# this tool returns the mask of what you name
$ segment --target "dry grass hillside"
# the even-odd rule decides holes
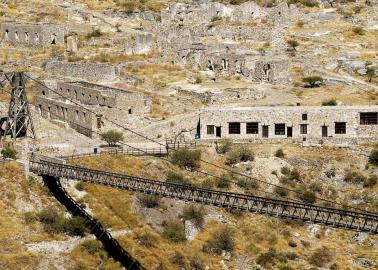
[[[371,262],[376,260],[375,248],[378,238],[370,235],[315,225],[309,225],[251,214],[227,211],[211,207],[206,207],[202,209],[206,222],[199,227],[199,232],[192,241],[186,240],[183,234],[183,224],[189,204],[169,199],[154,199],[152,205],[146,206],[145,197],[128,192],[84,183],[83,188],[87,193],[82,200],[93,212],[94,216],[113,230],[126,229],[130,232],[118,238],[122,245],[148,269],[179,269],[181,264],[186,269],[204,269],[205,265],[213,269],[220,269],[225,266],[231,269],[250,269],[257,263],[267,269],[326,269],[364,269],[361,262],[365,260]],[[280,166],[296,168],[302,177],[298,185],[315,191],[316,196],[336,200],[341,203],[350,203],[353,198],[361,198],[361,192],[372,199],[357,206],[362,209],[377,211],[377,202],[374,196],[377,190],[377,185],[367,188],[356,188],[342,180],[347,170],[352,167],[368,175],[372,172],[372,168],[366,170],[367,157],[351,149],[346,156],[344,150],[331,148],[307,149],[301,150],[297,145],[289,144],[282,146],[285,158],[272,157],[280,145],[264,144],[247,146],[252,148],[255,154],[255,161],[238,164],[237,169],[244,172],[251,171],[271,180],[271,176],[265,174],[265,170],[260,166],[266,166],[268,160],[278,164],[278,171]],[[151,158],[135,158],[123,156],[103,156],[95,158],[87,158],[75,161],[76,165],[112,171],[156,179],[165,179],[167,171],[181,172],[179,168],[159,159]],[[192,184],[226,190],[264,195],[263,191],[267,189],[261,185],[258,192],[247,189],[248,185],[222,185],[198,174],[181,171]],[[214,154],[214,149],[203,147],[202,151],[205,158],[225,167],[225,156]],[[219,253],[206,249],[210,245],[221,245],[230,252]],[[332,167],[336,172],[335,178],[331,180],[324,175]],[[210,218],[218,215],[224,219]],[[373,146],[366,146],[367,153]],[[220,238],[225,242],[219,243],[216,238]],[[201,168],[211,171],[210,166]],[[171,224],[173,220],[177,220],[177,224]],[[274,169],[272,164],[267,170]],[[174,227],[175,233],[170,232]]]

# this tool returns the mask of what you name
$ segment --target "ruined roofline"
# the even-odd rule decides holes
[[[2,22],[1,25],[5,25],[18,26],[50,26],[56,26],[60,27],[63,25],[59,24],[47,22],[45,23],[39,23],[23,22]]]
[[[64,82],[62,83],[67,84],[82,87],[89,88],[100,91],[101,93],[105,95],[107,94],[126,93],[130,93],[128,94],[134,93],[138,93],[133,91],[118,88],[110,87],[103,85],[92,83],[84,81],[73,81],[71,82]]]
[[[202,111],[253,111],[260,110],[258,111],[283,110],[309,110],[311,111],[323,109],[321,110],[337,110],[354,109],[352,110],[359,109],[370,109],[368,110],[374,109],[378,111],[378,105],[351,105],[329,106],[283,106],[277,105],[279,106],[248,106],[244,107],[240,106],[239,107],[227,106],[223,106],[208,108],[207,108]]]

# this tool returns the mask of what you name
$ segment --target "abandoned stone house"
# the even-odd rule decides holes
[[[3,23],[0,28],[1,32],[2,41],[10,44],[17,45],[35,46],[42,47],[46,47],[52,45],[58,45],[66,43],[64,39],[65,34],[65,30],[64,26],[55,24],[42,24],[20,23]]]
[[[326,106],[320,107],[295,106],[291,107],[233,107],[211,108],[201,111],[197,128],[197,137],[203,139],[209,139],[214,140],[222,138],[229,138],[237,140],[276,139],[291,139],[300,141],[313,140],[330,140],[342,142],[347,139],[361,139],[378,140],[378,106]]]
[[[234,75],[239,74],[252,79],[274,83],[287,83],[290,79],[290,62],[288,57],[283,55],[267,56],[258,55],[252,51],[241,48],[234,44],[223,44],[216,46],[209,46],[199,43],[197,43],[178,50],[175,56],[175,62],[180,63],[203,70],[213,71],[217,74],[224,73]]]
[[[62,77],[80,79],[89,81],[100,82],[108,82],[117,79],[119,72],[117,66],[109,64],[103,63],[76,62],[69,62],[52,60],[46,62],[45,70],[49,75],[56,76],[60,78]]]
[[[127,123],[135,121],[136,118],[140,118],[151,110],[151,99],[143,94],[127,90],[119,89],[91,83],[79,81],[80,82],[57,82],[57,89],[60,94],[43,95],[44,93],[36,99],[35,104],[38,110],[43,117],[59,123],[64,123],[79,132],[87,136],[92,137],[94,131],[99,132],[107,129],[114,128],[111,124],[103,121],[102,117],[112,118],[112,119],[121,117],[122,119],[115,121],[121,123]],[[89,110],[97,112],[95,114],[90,112]]]

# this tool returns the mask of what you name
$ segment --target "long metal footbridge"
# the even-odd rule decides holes
[[[67,165],[45,160],[30,160],[30,169],[32,172],[42,176],[50,176],[58,178],[72,179],[97,184],[154,195],[214,206],[245,211],[260,214],[281,218],[298,220],[310,223],[321,224],[333,227],[366,232],[373,234],[378,234],[378,214],[351,211],[328,207],[319,206],[297,202],[273,199],[250,195],[215,190],[186,185],[171,183],[128,175]]]

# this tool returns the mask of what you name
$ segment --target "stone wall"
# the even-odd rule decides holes
[[[89,137],[92,137],[92,131],[94,127],[95,121],[95,116],[83,108],[72,103],[62,98],[57,98],[42,96],[38,96],[35,101],[35,105],[40,114],[46,119],[55,120],[61,121],[66,123],[72,128],[76,130],[76,131]]]
[[[1,38],[4,42],[15,45],[38,46],[42,46],[44,47],[59,44],[57,45],[65,44],[64,38],[65,34],[65,30],[64,26],[53,24],[39,24],[17,23],[3,23],[0,28],[1,34]]]
[[[296,139],[300,140],[315,139],[320,140],[329,138],[342,140],[349,138],[357,138],[361,139],[366,138],[378,140],[378,124],[362,125],[360,122],[360,113],[367,112],[371,112],[378,116],[378,106],[343,106],[305,107],[299,106],[297,107],[247,107],[213,108],[202,111],[200,115],[201,127],[201,139],[209,139],[230,138],[238,140],[285,139]],[[230,134],[229,129],[229,122],[240,123],[240,134]],[[258,129],[257,134],[247,134],[247,123],[257,123]],[[346,127],[345,134],[336,134],[336,122],[346,123]],[[208,134],[207,126],[213,126],[214,130],[214,134]],[[263,129],[268,129],[268,134],[265,139],[263,135]],[[276,129],[281,128],[275,124],[281,124],[282,132],[276,133]],[[220,131],[220,134],[216,134],[217,127]]]
[[[245,69],[248,74],[259,80],[263,81],[267,81],[273,83],[288,83],[290,76],[290,62],[288,57],[284,56],[255,56],[246,56],[245,65]]]
[[[108,64],[79,62],[70,62],[58,61],[52,60],[47,62],[45,67],[45,71],[51,75],[55,76],[86,80],[91,81],[100,81],[109,82],[117,79],[118,73],[118,69],[116,66]]]

